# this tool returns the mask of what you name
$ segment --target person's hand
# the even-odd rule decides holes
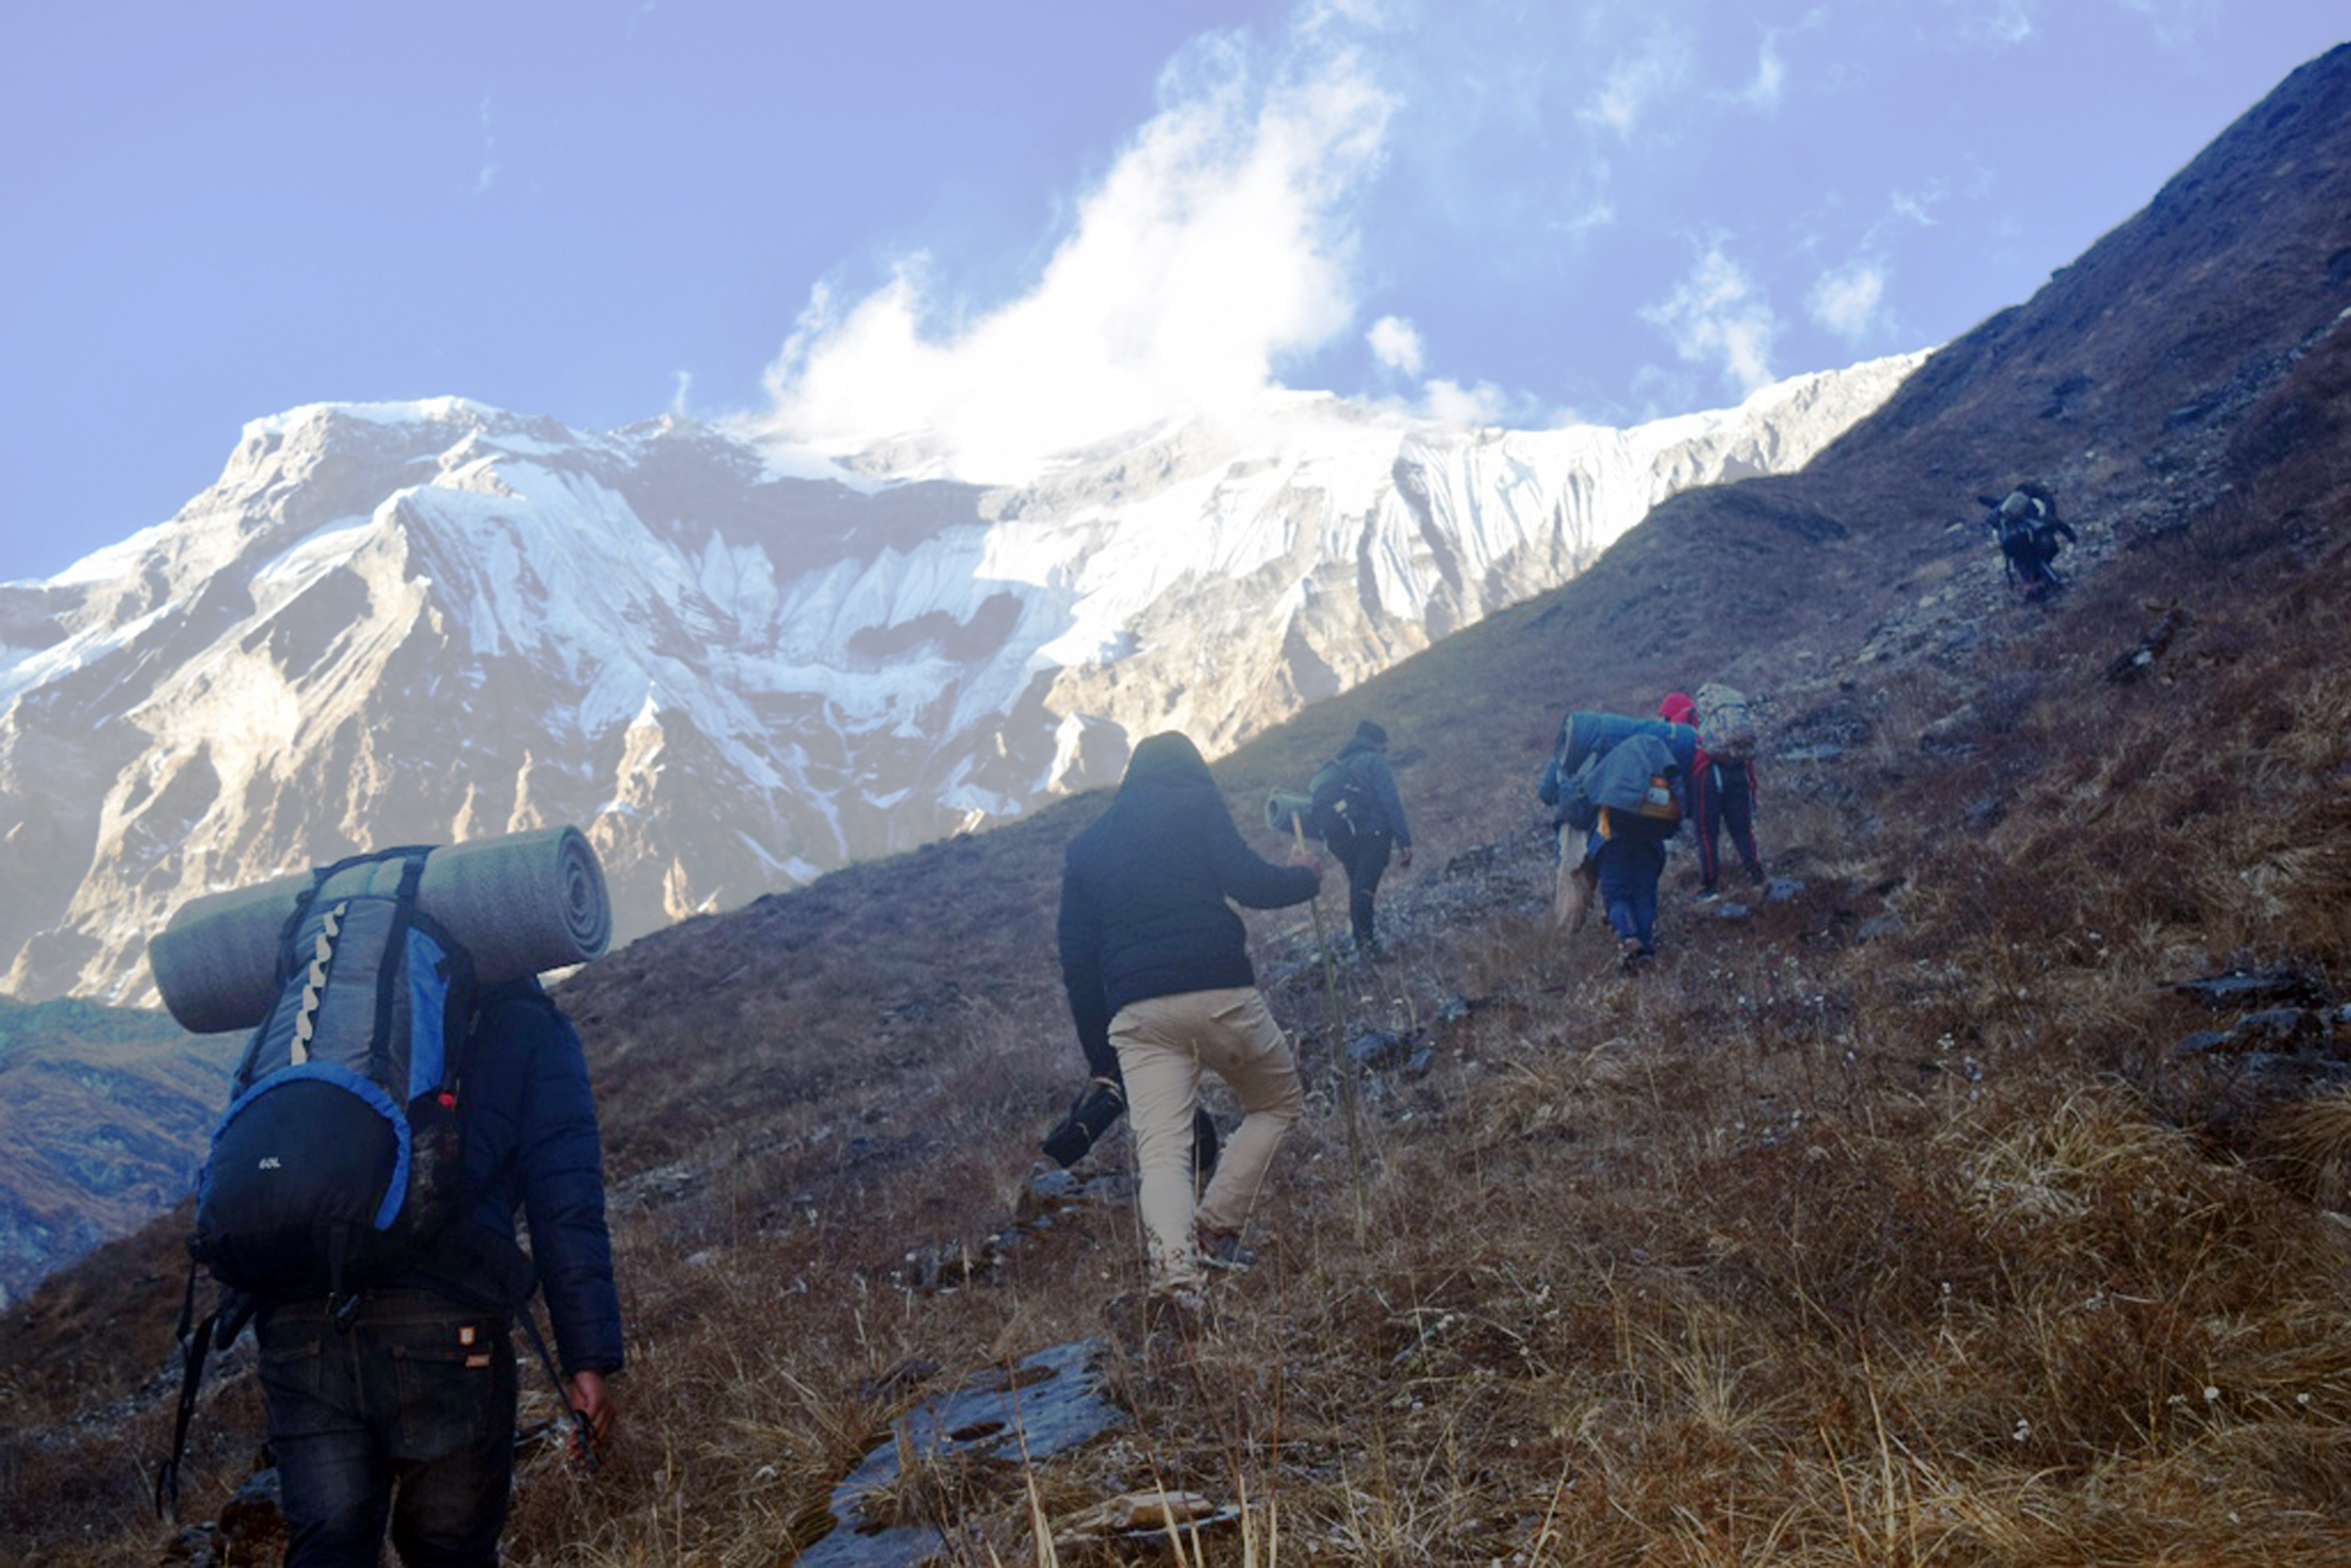
[[[592,1450],[601,1450],[609,1439],[616,1419],[616,1408],[611,1398],[602,1373],[589,1370],[573,1373],[567,1384],[567,1398],[570,1407],[582,1417],[587,1441]],[[581,1453],[577,1456],[584,1461],[590,1455]]]
[[[1414,852],[1412,846],[1406,845],[1400,848],[1398,853],[1398,863],[1401,868],[1408,869],[1412,865]]]

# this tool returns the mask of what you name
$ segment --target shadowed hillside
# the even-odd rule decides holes
[[[1677,497],[1562,591],[1495,616],[1217,765],[1236,815],[1259,839],[1266,789],[1294,786],[1367,714],[1387,725],[1420,852],[1382,901],[1396,962],[1326,977],[1305,913],[1251,919],[1261,980],[1300,1044],[1311,1105],[1276,1169],[1257,1270],[1224,1283],[1207,1334],[1136,1343],[1102,1308],[1142,1279],[1114,1135],[1068,1194],[1029,1181],[1034,1145],[1081,1078],[1050,949],[1060,854],[1100,796],[676,927],[582,969],[560,991],[588,1039],[605,1119],[632,1336],[622,1444],[592,1484],[529,1455],[512,1542],[516,1562],[780,1563],[827,1533],[827,1496],[909,1400],[1051,1346],[1105,1333],[1123,1427],[1036,1463],[914,1464],[872,1517],[930,1530],[948,1563],[1144,1561],[1142,1547],[1037,1542],[1113,1492],[1177,1486],[1241,1511],[1198,1543],[1206,1562],[1908,1564],[2338,1563],[2351,1559],[2351,47],[2307,66],[2035,298],[1964,336],[1803,474]],[[1659,962],[1625,977],[1606,941],[1550,930],[1551,859],[1531,782],[1564,709],[1650,710],[1663,692],[1719,676],[1748,688],[1768,718],[1758,831],[1782,895],[1730,912],[1693,904],[1686,854],[1668,872]],[[141,1518],[140,1461],[162,1447],[177,1264],[168,1225],[50,1281],[0,1336],[0,1535],[46,1563],[154,1561],[168,1535]],[[1973,497],[2037,475],[2083,533],[2068,595],[2036,606],[2006,590]],[[208,1517],[246,1472],[260,1427],[242,1352],[202,1413],[191,1512]]]
[[[112,1009],[72,998],[29,1005],[0,998],[0,1303],[7,1302],[57,1266],[147,1218],[187,1189],[196,1168],[195,1143],[218,1114],[239,1042],[223,1038],[193,1040],[164,1016]]]

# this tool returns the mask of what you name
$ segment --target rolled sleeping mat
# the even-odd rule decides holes
[[[600,862],[585,836],[576,828],[565,826],[440,847],[427,859],[419,889],[419,905],[470,950],[480,983],[502,983],[593,959],[605,952],[611,936],[611,909]]]
[[[1302,821],[1311,808],[1311,797],[1304,793],[1277,789],[1270,795],[1266,808],[1267,825],[1270,831],[1283,837],[1290,837],[1293,832],[1293,822]]]
[[[1602,754],[1633,734],[1652,734],[1664,741],[1685,775],[1694,772],[1699,737],[1696,728],[1658,718],[1640,718],[1595,712],[1579,711],[1571,713],[1563,723],[1560,757],[1560,774],[1571,777],[1588,758]]]
[[[427,858],[418,891],[418,906],[470,951],[480,984],[504,983],[599,956],[610,944],[611,917],[607,888],[593,848],[578,829],[565,825],[434,848]],[[250,1028],[266,1017],[277,998],[278,953],[287,922],[315,879],[304,872],[246,888],[196,897],[182,904],[149,946],[149,962],[165,1005],[183,1028],[200,1034]]]

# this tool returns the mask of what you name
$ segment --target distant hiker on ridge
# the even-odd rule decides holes
[[[1369,962],[1385,956],[1375,936],[1374,897],[1393,849],[1398,864],[1409,868],[1413,855],[1411,834],[1386,754],[1388,737],[1384,727],[1366,718],[1332,759],[1317,771],[1310,786],[1309,830],[1330,849],[1346,873],[1350,889],[1349,912],[1356,954]]]
[[[1186,736],[1166,731],[1138,743],[1111,807],[1067,847],[1057,932],[1060,960],[1072,1019],[1091,1061],[1105,1040],[1115,1052],[1128,1101],[1139,1169],[1138,1207],[1146,1234],[1153,1299],[1196,1311],[1207,1268],[1245,1263],[1239,1239],[1276,1151],[1302,1106],[1301,1082],[1289,1043],[1256,987],[1242,922],[1226,900],[1259,909],[1306,903],[1320,890],[1320,872],[1303,851],[1286,867],[1264,861],[1246,845],[1202,757]],[[1193,1147],[1200,1071],[1205,1065],[1228,1082],[1246,1111],[1195,1211]]]
[[[2001,549],[2007,580],[2020,587],[2023,598],[2035,601],[2064,588],[2064,582],[2052,564],[2064,543],[2076,542],[2074,531],[2058,517],[2054,496],[2039,481],[2024,481],[1998,500],[1980,496],[1977,498],[1992,511],[1985,522]]]

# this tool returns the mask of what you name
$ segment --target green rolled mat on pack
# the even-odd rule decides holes
[[[418,891],[418,906],[470,951],[479,983],[496,985],[601,956],[611,940],[611,906],[600,862],[580,831],[567,825],[436,847],[427,859]],[[277,995],[277,959],[287,924],[314,878],[308,872],[187,901],[149,945],[149,962],[165,1005],[183,1028],[198,1034],[251,1028],[266,1016]]]
[[[1293,833],[1292,823],[1304,818],[1311,810],[1312,802],[1311,796],[1299,792],[1277,789],[1269,796],[1266,810],[1267,824],[1270,831],[1285,837]]]

